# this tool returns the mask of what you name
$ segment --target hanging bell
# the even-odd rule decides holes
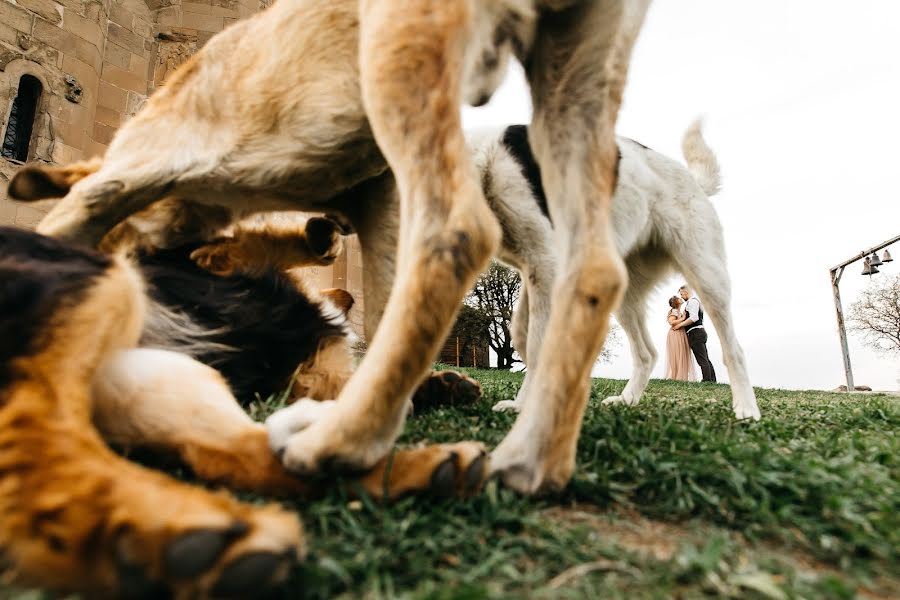
[[[877,272],[871,265],[870,257],[866,257],[864,263],[864,267],[861,275],[869,276],[873,274],[873,272]]]
[[[878,256],[874,251],[871,257],[870,263],[873,268],[882,265],[882,261],[881,260]]]
[[[881,258],[882,263],[886,263],[893,262],[893,259],[890,254],[888,250],[889,249],[885,249],[882,259]]]

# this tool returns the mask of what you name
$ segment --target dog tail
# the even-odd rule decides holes
[[[707,196],[713,196],[721,190],[721,177],[719,164],[716,156],[703,137],[702,132],[702,118],[697,118],[690,126],[685,133],[682,140],[682,152],[692,175]]]

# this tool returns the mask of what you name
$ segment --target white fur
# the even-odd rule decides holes
[[[647,294],[673,269],[679,271],[698,294],[719,336],[731,381],[734,413],[738,419],[761,418],[747,371],[744,355],[735,336],[730,308],[730,282],[726,267],[722,228],[706,192],[715,193],[720,187],[719,167],[714,154],[703,139],[699,120],[686,132],[683,145],[688,167],[626,138],[617,139],[621,153],[618,183],[614,197],[612,216],[616,248],[628,267],[629,283],[624,300],[616,315],[632,347],[633,373],[621,395],[605,399],[604,404],[638,404],[658,358],[645,324]],[[504,238],[499,258],[523,273],[523,289],[513,322],[514,342],[527,364],[536,364],[550,311],[550,298],[556,263],[552,225],[543,215],[517,162],[501,142],[504,129],[493,134],[480,131],[468,137],[485,186],[485,195],[503,226]],[[520,410],[532,381],[528,373],[515,401],[501,401],[494,410]]]

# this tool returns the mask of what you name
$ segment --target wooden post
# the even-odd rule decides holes
[[[899,241],[900,241],[900,234],[878,245],[868,249],[830,269],[830,275],[837,317],[840,340],[848,392],[855,392],[850,360],[846,333],[839,289],[839,282],[846,267],[875,253]]]
[[[844,366],[847,389],[849,393],[855,391],[846,332],[841,300],[839,289],[839,283],[845,267],[841,267],[831,272],[831,280],[836,311],[839,334]]]
[[[473,359],[473,368],[477,368],[476,351],[475,345],[474,344],[472,349]]]
[[[456,336],[456,366],[460,368],[460,355],[459,340],[459,336]]]

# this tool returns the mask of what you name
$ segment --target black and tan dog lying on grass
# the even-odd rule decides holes
[[[222,298],[242,298],[244,315],[265,305],[268,317],[282,326],[293,326],[292,361],[304,347],[315,357],[323,340],[345,341],[345,315],[329,301],[309,296],[279,273],[226,277],[207,273],[173,249],[137,261],[81,248],[23,230],[0,227],[0,537],[6,581],[99,597],[256,597],[285,577],[290,565],[304,554],[302,531],[296,516],[273,505],[257,506],[239,503],[224,492],[212,493],[130,463],[110,451],[106,444],[148,448],[178,457],[200,479],[258,493],[304,499],[324,491],[329,481],[298,478],[288,473],[270,449],[268,431],[245,414],[220,373],[183,352],[146,347],[162,340],[180,350],[220,353],[228,364],[227,334],[213,329],[197,330],[197,324],[218,310],[228,312]],[[359,487],[377,498],[419,491],[458,495],[476,492],[487,473],[487,459],[480,444],[464,443],[398,451],[355,479]],[[236,322],[232,313],[231,332],[260,341],[270,326]],[[305,371],[295,363],[272,368],[271,372]],[[249,386],[254,377],[235,373],[232,380]],[[321,378],[310,377],[305,386],[321,385]],[[334,251],[330,245],[311,243],[310,247]],[[200,293],[204,281],[208,295]]]

